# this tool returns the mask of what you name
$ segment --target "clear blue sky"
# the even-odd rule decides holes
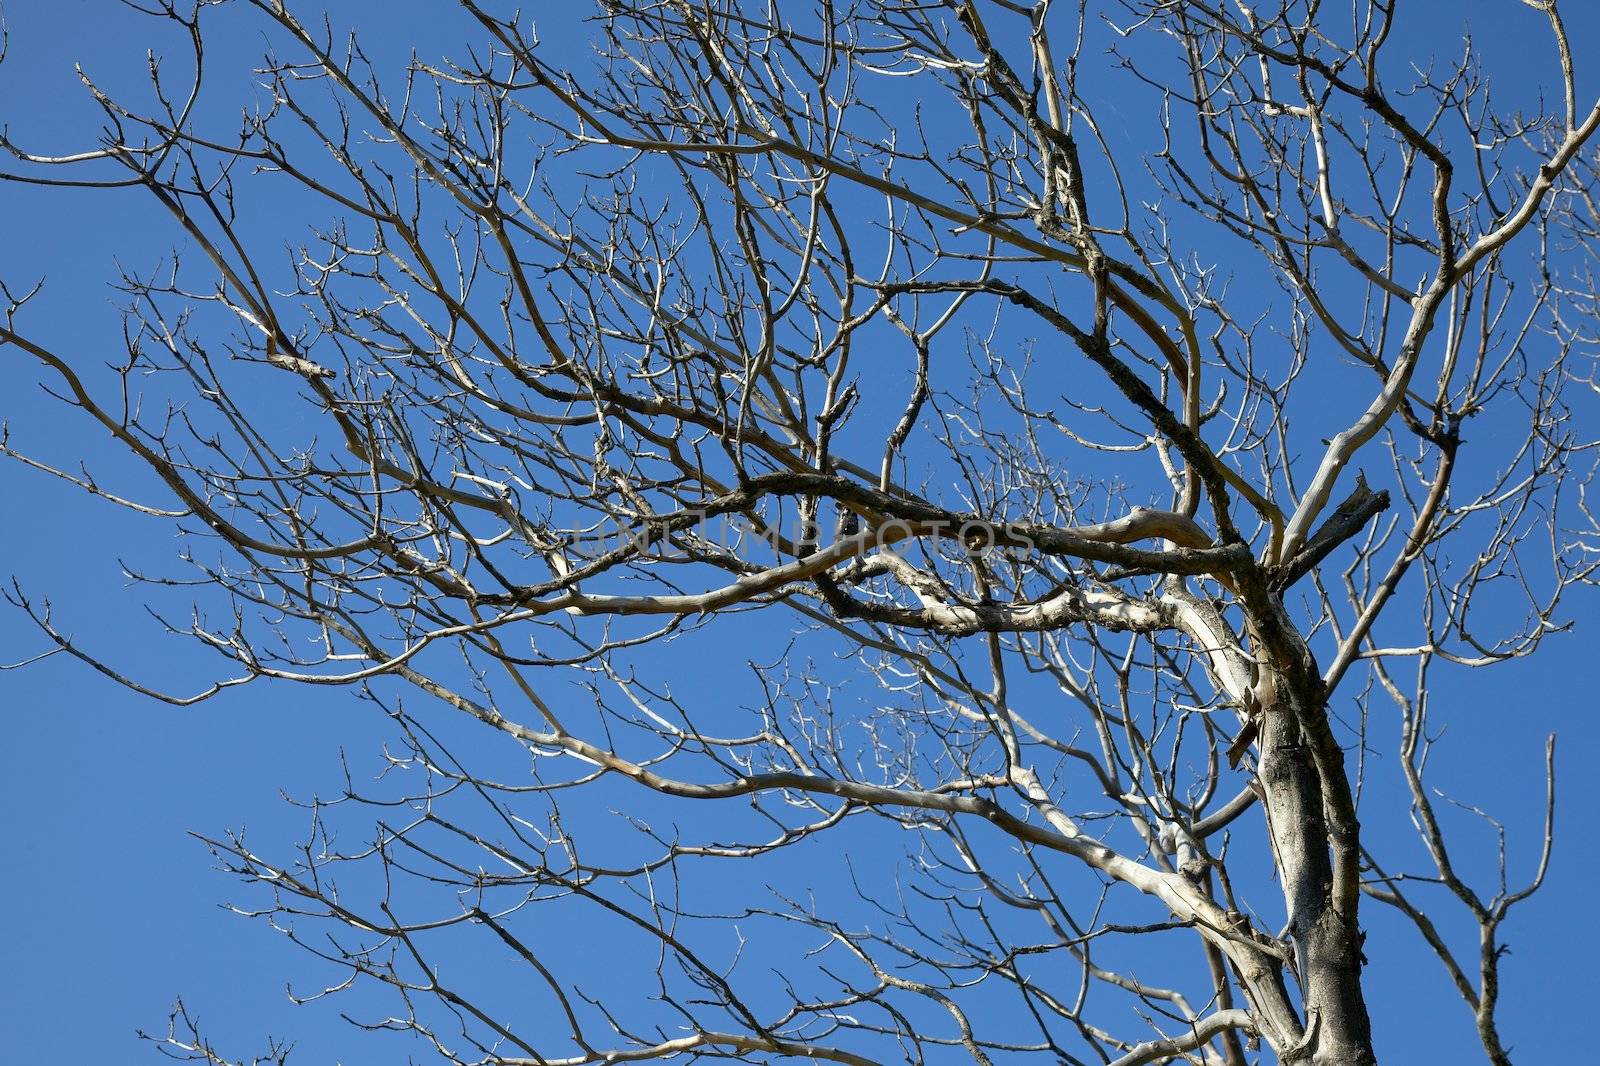
[[[152,1053],[133,1042],[134,1028],[161,1029],[168,1004],[181,993],[217,1035],[239,1036],[241,1049],[268,1032],[297,1038],[305,1062],[375,1061],[329,1006],[290,1007],[284,983],[305,971],[300,954],[262,928],[218,907],[236,892],[187,833],[247,825],[252,839],[283,846],[304,831],[304,815],[280,798],[339,787],[341,751],[367,772],[390,729],[379,713],[340,690],[255,686],[193,710],[176,710],[139,699],[62,656],[0,676],[0,728],[4,728],[8,797],[0,812],[0,1061],[21,1063],[135,1061]],[[1513,868],[1528,867],[1540,800],[1537,767],[1545,732],[1559,731],[1563,827],[1549,885],[1510,925],[1501,1028],[1519,1062],[1564,1058],[1574,1021],[1587,1018],[1600,942],[1589,877],[1596,873],[1586,816],[1600,804],[1592,763],[1600,753],[1590,649],[1600,628],[1600,596],[1579,596],[1568,606],[1575,633],[1552,640],[1535,660],[1472,676],[1440,675],[1450,739],[1440,752],[1440,781],[1463,800],[1484,804],[1515,827]],[[112,508],[10,461],[0,461],[0,577],[53,600],[61,627],[157,684],[190,689],[201,676],[192,649],[162,637],[118,563],[161,570],[177,545],[169,526]],[[83,368],[119,358],[119,317],[106,284],[118,259],[134,269],[151,265],[173,242],[173,235],[127,195],[80,196],[0,185],[0,278],[49,281],[33,320]],[[0,120],[43,150],[72,150],[98,122],[71,70],[77,61],[109,80],[138,77],[147,45],[182,54],[176,42],[108,0],[21,0],[5,6],[11,52],[0,71]],[[1405,946],[1418,971],[1376,966],[1367,985],[1388,1062],[1473,1060],[1467,1015],[1432,960]],[[35,368],[0,350],[0,408],[17,442],[58,461],[83,457],[107,483],[147,484],[95,429],[40,391]],[[1422,1],[1445,53],[1456,50],[1459,27],[1471,22],[1497,76],[1525,92],[1549,69],[1542,42],[1505,30],[1499,18],[1517,3]],[[416,43],[430,54],[450,54],[465,36],[458,18],[423,13],[431,4],[336,4],[343,16],[359,18],[381,52]],[[212,42],[213,106],[223,115],[242,98],[261,37],[239,30]],[[46,648],[23,615],[0,609],[0,661],[19,661]],[[1364,914],[1375,939],[1415,936],[1369,904]],[[1579,11],[1572,16],[1576,41],[1600,41],[1600,23]],[[609,965],[594,952],[584,965],[600,981]],[[1369,817],[1368,832],[1396,831]]]

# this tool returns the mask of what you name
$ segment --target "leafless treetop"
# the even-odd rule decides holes
[[[52,156],[8,133],[12,181],[138,191],[184,254],[127,257],[118,353],[59,351],[11,278],[0,342],[163,482],[148,499],[8,439],[5,453],[184,530],[186,570],[145,579],[198,605],[168,624],[222,659],[216,681],[191,693],[152,692],[133,665],[74,642],[28,587],[12,593],[58,647],[150,695],[186,705],[264,678],[352,688],[393,715],[406,740],[381,783],[315,806],[316,832],[292,859],[272,860],[234,836],[211,841],[225,865],[262,886],[261,913],[336,971],[329,990],[387,988],[371,1027],[411,1032],[449,1062],[576,1063],[669,1059],[988,1062],[1374,1062],[1359,909],[1363,896],[1405,917],[1465,1003],[1489,1061],[1510,1062],[1495,1017],[1505,915],[1543,883],[1554,823],[1535,869],[1455,858],[1426,776],[1431,675],[1525,657],[1565,624],[1561,596],[1595,575],[1598,527],[1583,497],[1593,467],[1597,105],[1585,102],[1580,57],[1554,0],[1503,5],[1503,27],[1546,55],[1545,109],[1498,101],[1476,50],[1409,34],[1395,3],[892,0],[805,4],[613,0],[562,32],[461,0],[474,45],[402,61],[274,0],[156,10],[194,57],[182,86],[157,67],[138,106],[87,82],[106,118],[99,141]],[[261,93],[238,126],[215,121],[203,74],[211,25],[269,30]],[[546,917],[612,929],[616,996],[540,947]],[[453,708],[532,756],[502,772],[440,738],[437,721]],[[232,1063],[181,1011],[160,1044],[178,1058]],[[329,827],[355,815],[366,841]]]

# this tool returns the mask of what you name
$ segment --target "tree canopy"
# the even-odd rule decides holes
[[[1529,657],[1569,624],[1563,595],[1595,580],[1600,532],[1583,496],[1593,474],[1598,101],[1555,0],[1504,5],[1496,17],[1548,57],[1543,82],[1504,90],[1478,48],[1419,34],[1415,4],[1137,0],[618,1],[530,16],[467,0],[408,58],[293,2],[160,3],[151,24],[181,46],[137,94],[86,82],[105,124],[60,153],[7,131],[8,181],[51,186],[62,200],[115,195],[168,227],[173,251],[118,248],[125,328],[109,353],[63,350],[31,307],[33,280],[6,277],[0,347],[152,477],[114,486],[70,455],[7,438],[4,453],[181,533],[180,565],[138,577],[163,625],[221,664],[193,688],[167,692],[51,614],[35,577],[9,593],[53,646],[148,696],[188,707],[247,684],[341,686],[390,715],[401,741],[324,801],[297,849],[206,830],[219,862],[258,890],[247,905],[310,953],[307,972],[363,1026],[410,1036],[410,1051],[468,1064],[694,1061],[1375,1063],[1365,967],[1419,968],[1456,991],[1489,1062],[1511,1062],[1496,1014],[1507,916],[1544,883],[1554,837],[1554,755],[1514,772],[1550,797],[1531,864],[1453,844],[1461,815],[1429,782],[1434,678]],[[267,38],[253,96],[213,89],[215,40]],[[180,1060],[246,1062],[181,1008],[156,1044]],[[1368,949],[1375,907],[1406,923],[1407,943]],[[549,948],[552,922],[592,946]],[[463,746],[445,722],[480,722]]]

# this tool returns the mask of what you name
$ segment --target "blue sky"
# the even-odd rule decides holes
[[[10,799],[0,814],[10,876],[0,880],[0,1040],[9,1062],[132,1061],[152,1053],[134,1044],[135,1028],[159,1030],[171,1000],[181,994],[215,1034],[239,1037],[241,1049],[270,1033],[296,1038],[305,1062],[374,1061],[368,1044],[340,1021],[333,1005],[290,1006],[284,983],[314,973],[283,939],[219,907],[238,893],[188,833],[246,826],[251,839],[280,847],[305,831],[306,813],[282,800],[340,788],[342,757],[369,776],[393,730],[380,711],[343,690],[258,685],[183,711],[140,699],[60,655],[0,677],[0,721],[6,730]],[[1588,649],[1600,620],[1600,597],[1578,595],[1565,613],[1575,632],[1551,640],[1534,660],[1471,675],[1441,673],[1437,695],[1450,734],[1438,757],[1441,784],[1464,800],[1486,805],[1514,828],[1512,870],[1528,869],[1541,799],[1538,769],[1545,732],[1560,732],[1561,814],[1565,824],[1547,889],[1511,921],[1501,1027],[1519,1062],[1545,1061],[1565,1053],[1572,1019],[1585,1016],[1600,939],[1587,879],[1594,871],[1583,819],[1600,801],[1590,764],[1600,753]],[[103,505],[68,485],[1,461],[0,577],[53,601],[62,628],[157,685],[193,689],[205,666],[185,644],[164,639],[120,565],[161,570],[178,546],[169,526]],[[82,196],[10,185],[0,187],[0,278],[48,281],[33,319],[82,368],[118,359],[119,317],[106,283],[118,263],[149,267],[174,237],[128,193]],[[60,0],[6,6],[11,51],[0,71],[0,120],[41,151],[73,150],[97,120],[72,72],[75,61],[112,83],[141,76],[146,45],[182,54],[176,42],[111,2]],[[1375,957],[1414,963],[1374,967],[1367,978],[1381,1043],[1390,1061],[1471,1060],[1474,1047],[1467,1016],[1431,959],[1413,950],[1414,933],[1367,905]],[[100,433],[40,391],[36,369],[5,350],[0,355],[0,407],[16,442],[55,461],[87,460],[103,481],[131,490],[149,486]],[[1550,68],[1542,39],[1518,36],[1528,20],[1500,23],[1506,3],[1429,1],[1414,6],[1416,23],[1441,26],[1440,47],[1454,46],[1457,26],[1472,24],[1498,78],[1530,95]],[[445,55],[464,37],[459,19],[434,14],[431,5],[349,4],[380,53],[397,54],[413,42]],[[242,96],[261,38],[239,21],[211,43],[212,114],[225,116]],[[615,981],[614,968],[567,928],[547,931],[555,948],[571,938],[570,971],[581,982]],[[0,662],[25,659],[46,647],[20,612],[0,610]],[[1572,16],[1574,39],[1597,39],[1581,13]],[[446,722],[444,735],[471,745],[472,730]],[[1387,818],[1405,835],[1403,809],[1390,806]],[[1396,832],[1368,815],[1369,833]],[[280,227],[297,225],[288,202]],[[1406,847],[1400,835],[1377,843]]]

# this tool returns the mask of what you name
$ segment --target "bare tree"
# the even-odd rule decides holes
[[[130,665],[76,643],[24,585],[10,594],[58,648],[152,697],[188,705],[256,680],[346,686],[391,714],[404,739],[377,781],[313,805],[313,836],[283,860],[227,835],[209,841],[224,866],[260,888],[254,909],[317,957],[361,1025],[411,1034],[451,1063],[575,1063],[714,1058],[872,1062],[1375,1062],[1363,977],[1362,899],[1407,918],[1467,1007],[1489,1062],[1510,1062],[1495,1018],[1505,918],[1544,881],[1554,813],[1535,869],[1455,853],[1428,778],[1431,678],[1527,656],[1563,624],[1561,598],[1597,567],[1582,405],[1593,403],[1596,106],[1579,98],[1578,58],[1555,0],[1503,4],[1505,24],[1549,55],[1548,110],[1498,106],[1474,49],[1406,34],[1393,0],[1121,0],[603,1],[583,30],[541,42],[536,22],[459,0],[478,41],[449,61],[388,62],[285,0],[148,3],[194,57],[181,87],[156,65],[142,106],[86,83],[106,116],[99,142],[55,156],[8,134],[12,181],[137,191],[188,254],[131,265],[116,283],[128,309],[120,353],[59,351],[11,278],[0,342],[158,477],[168,498],[144,498],[10,440],[7,454],[183,531],[187,571],[143,578],[196,604],[171,626],[226,664],[194,694],[153,692]],[[204,42],[247,25],[274,42],[240,127],[205,121]],[[614,986],[586,987],[538,930],[555,921],[612,928]],[[178,1059],[229,1062],[181,1009],[158,1044]],[[440,732],[451,714],[477,720],[521,761]],[[1428,865],[1379,847],[1415,827]]]

